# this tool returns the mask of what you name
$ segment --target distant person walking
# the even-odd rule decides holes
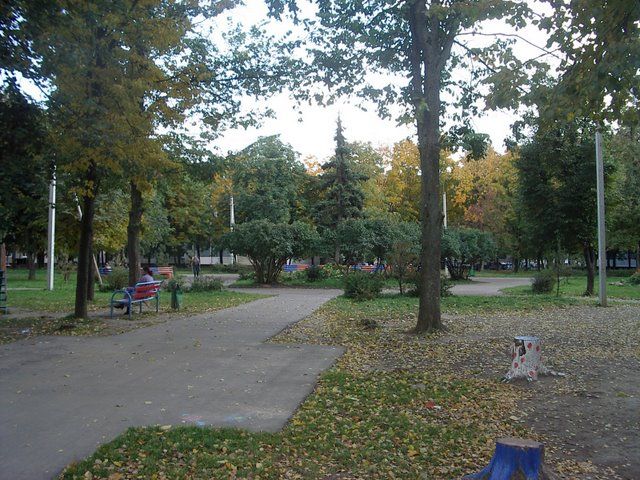
[[[191,260],[193,273],[194,277],[195,278],[199,277],[200,273],[200,260],[197,254],[195,254],[192,258]]]

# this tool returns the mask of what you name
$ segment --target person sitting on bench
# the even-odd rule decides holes
[[[152,269],[148,265],[142,269],[144,273],[137,283],[145,283],[154,281]],[[135,286],[131,286],[126,288],[127,291],[131,293],[135,290]],[[122,304],[117,304],[119,305],[115,305],[115,308],[122,309],[126,305]],[[129,305],[127,305],[127,309],[125,314],[129,315]],[[126,294],[123,298],[127,298]]]

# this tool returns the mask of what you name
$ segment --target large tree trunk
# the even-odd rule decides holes
[[[640,274],[640,240],[639,240],[637,245],[636,254],[636,272],[639,272]]]
[[[513,258],[513,267],[514,273],[518,273],[519,271],[520,266],[520,262],[519,258],[515,257],[517,258]]]
[[[442,29],[439,16],[431,10],[438,8],[435,1],[428,7],[423,1],[414,1],[407,11],[410,30],[411,91],[417,128],[421,173],[421,248],[420,301],[416,332],[424,332],[442,328],[440,305],[440,277],[441,231],[443,217],[440,204],[439,179],[440,132],[439,131],[441,74],[448,58],[459,25],[455,23],[450,25],[446,34]]]
[[[81,221],[80,240],[79,246],[77,276],[75,306],[74,315],[78,318],[87,318],[87,308],[88,280],[91,274],[91,249],[93,234],[93,225],[95,205],[95,186],[93,191],[83,197],[83,213]],[[95,165],[91,164],[88,171],[87,180],[92,183],[95,182]]]
[[[584,293],[585,296],[592,296],[594,293],[595,267],[595,253],[593,247],[590,243],[585,243],[583,247],[583,253],[586,265],[587,271],[587,284],[586,289]]]
[[[418,106],[417,119],[418,143],[420,156],[421,174],[421,266],[421,283],[418,319],[415,329],[416,333],[442,329],[440,302],[440,270],[442,214],[439,199],[439,156],[440,152],[439,135],[440,83],[439,73],[435,68],[429,74],[426,80],[426,104]],[[433,62],[437,58],[434,53]],[[433,49],[430,45],[429,50]]]
[[[141,222],[143,211],[143,203],[142,194],[135,183],[131,181],[130,185],[131,195],[131,203],[129,215],[129,221],[127,229],[128,242],[127,245],[127,254],[129,262],[129,285],[135,285],[140,276],[140,242]]]
[[[91,237],[90,250],[89,254],[90,258],[89,274],[87,278],[87,301],[93,301],[95,297],[95,283],[97,278],[98,272],[96,271],[96,267],[95,258],[93,252],[93,240]]]
[[[6,271],[7,263],[6,246],[3,242],[0,245],[0,270],[5,271]]]

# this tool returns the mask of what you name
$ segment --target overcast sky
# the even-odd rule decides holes
[[[355,102],[345,99],[338,103],[329,107],[321,107],[304,105],[298,106],[285,94],[280,94],[266,101],[267,105],[275,112],[275,117],[264,121],[260,128],[240,129],[227,131],[210,146],[221,155],[244,148],[261,136],[280,134],[282,139],[290,144],[304,157],[312,155],[322,160],[330,156],[335,148],[334,138],[336,118],[341,115],[347,141],[371,142],[375,146],[390,145],[408,137],[415,138],[415,127],[411,125],[398,126],[395,121],[378,118],[373,105],[366,112],[355,106]],[[510,125],[516,118],[512,113],[488,111],[483,117],[474,120],[473,124],[477,131],[489,134],[495,148],[500,151],[504,151],[504,139],[510,134]],[[233,11],[233,20],[248,24],[266,19],[266,8],[260,1],[252,0],[249,6],[241,7]],[[524,59],[531,58],[538,55],[540,51],[520,40],[514,48],[517,55]],[[525,35],[528,40],[540,46],[545,45],[545,36],[533,27],[526,30]],[[487,33],[514,31],[500,22],[491,22],[482,30]],[[268,28],[273,31],[281,31],[292,26],[275,25]],[[485,43],[489,40],[478,38]]]

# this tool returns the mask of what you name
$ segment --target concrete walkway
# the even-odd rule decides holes
[[[501,290],[505,288],[527,285],[531,285],[531,279],[524,277],[514,277],[510,278],[504,277],[473,277],[472,282],[454,285],[451,290],[454,295],[487,296],[495,296],[502,295]]]
[[[58,474],[63,467],[92,453],[98,445],[111,440],[130,426],[181,424],[208,425],[274,431],[281,429],[297,407],[312,390],[319,373],[330,366],[342,352],[339,348],[304,345],[279,345],[262,343],[286,326],[303,318],[341,292],[334,290],[278,289],[255,290],[276,295],[230,309],[173,321],[111,337],[41,337],[0,346],[0,478],[23,479],[49,479]]]

